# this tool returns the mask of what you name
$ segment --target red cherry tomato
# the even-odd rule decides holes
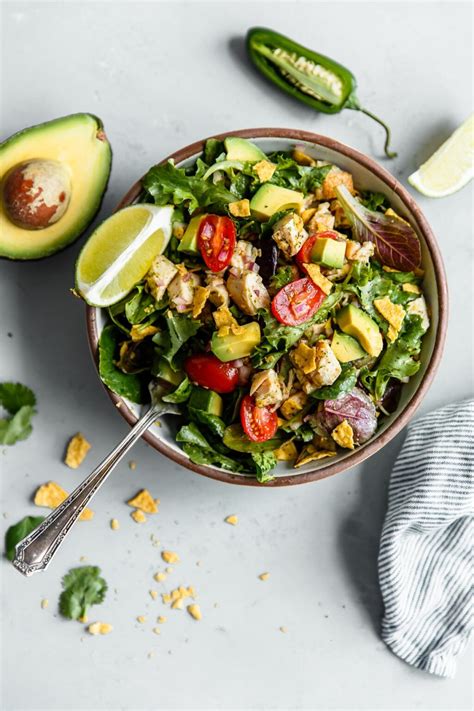
[[[236,229],[232,220],[225,216],[220,216],[211,214],[201,221],[198,232],[198,245],[203,259],[209,269],[214,272],[218,272],[227,267],[232,257],[236,241]]]
[[[279,322],[285,325],[294,326],[302,324],[311,318],[321,305],[325,298],[324,292],[307,277],[289,283],[283,287],[274,297],[271,305],[272,313]]]
[[[239,369],[230,362],[225,363],[220,361],[217,357],[212,354],[196,354],[188,357],[185,362],[184,369],[190,380],[200,386],[211,389],[218,393],[228,393],[235,390],[239,382]]]
[[[310,235],[305,242],[298,253],[295,258],[300,268],[304,271],[304,264],[312,262],[311,253],[317,239],[322,238],[337,239],[337,234],[332,231],[326,231]]]
[[[240,417],[243,430],[250,440],[257,442],[262,442],[271,438],[275,433],[278,427],[278,418],[276,412],[272,412],[269,407],[257,407],[254,398],[247,394],[242,400],[240,410]]]

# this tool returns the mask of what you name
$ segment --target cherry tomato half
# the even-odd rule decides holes
[[[218,393],[228,393],[235,390],[239,382],[239,369],[230,362],[225,363],[220,361],[217,357],[212,354],[197,354],[188,357],[184,364],[184,369],[190,380],[200,386],[211,389]]]
[[[242,400],[240,410],[240,417],[243,430],[250,440],[257,442],[262,442],[272,438],[278,427],[278,415],[267,407],[257,407],[254,398],[247,394]]]
[[[232,257],[236,241],[236,229],[232,220],[225,216],[220,216],[211,214],[202,220],[199,227],[197,241],[203,259],[209,269],[214,272],[218,272],[227,267]]]
[[[312,317],[325,299],[325,294],[318,286],[314,284],[310,278],[306,277],[290,283],[283,287],[275,296],[272,301],[271,308],[273,314],[278,321],[284,325],[293,326],[302,324]]]
[[[321,233],[311,234],[306,240],[298,253],[295,258],[300,268],[304,271],[304,264],[312,262],[311,254],[316,241],[318,239],[322,238],[337,239],[337,234],[332,231],[319,232]]]

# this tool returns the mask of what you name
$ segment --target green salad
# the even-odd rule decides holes
[[[351,174],[327,162],[315,160],[301,147],[267,154],[244,138],[228,137],[225,141],[207,140],[202,154],[189,167],[176,167],[172,162],[152,167],[143,180],[140,202],[173,206],[171,236],[163,252],[155,256],[148,272],[123,299],[108,308],[109,319],[99,342],[101,378],[112,391],[139,404],[149,401],[148,385],[153,379],[165,387],[163,399],[181,413],[175,439],[193,462],[256,475],[260,482],[269,481],[279,460],[297,468],[313,461],[333,457],[340,451],[356,449],[372,438],[385,418],[397,409],[402,385],[419,370],[422,339],[429,326],[429,313],[422,289],[423,274],[419,241],[411,225],[393,211],[383,194],[360,191]]]

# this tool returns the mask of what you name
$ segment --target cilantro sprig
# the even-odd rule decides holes
[[[92,605],[101,603],[105,598],[107,587],[107,583],[100,575],[100,568],[93,566],[82,566],[70,570],[64,577],[62,583],[64,588],[59,600],[59,609],[61,614],[65,617],[71,619],[78,620],[86,616],[88,608]]]

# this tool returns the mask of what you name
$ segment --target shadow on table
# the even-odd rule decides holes
[[[353,509],[350,514],[342,523],[339,535],[340,552],[350,584],[355,590],[356,598],[364,609],[374,629],[378,634],[383,610],[383,606],[378,581],[377,562],[380,538],[387,505],[387,496],[390,474],[404,438],[403,431],[381,451],[363,464],[358,475],[358,491]]]

